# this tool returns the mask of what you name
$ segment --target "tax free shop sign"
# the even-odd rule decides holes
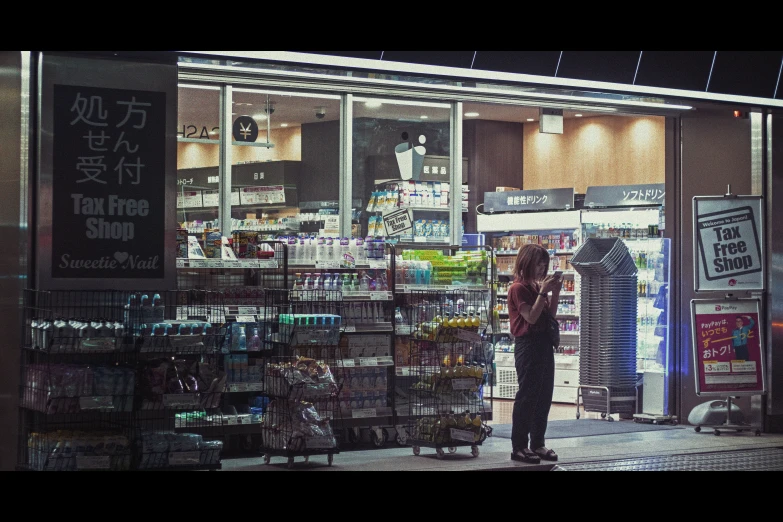
[[[694,204],[696,243],[696,291],[738,291],[763,290],[762,246],[760,240],[761,235],[761,197],[743,197],[741,198],[707,198],[700,200],[695,197]]]

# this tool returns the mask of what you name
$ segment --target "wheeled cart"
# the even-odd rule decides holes
[[[416,329],[410,339],[411,377],[409,394],[408,441],[415,455],[420,455],[421,447],[434,448],[440,460],[447,454],[455,454],[460,447],[470,448],[473,457],[479,457],[479,447],[488,434],[482,418],[485,414],[482,393],[487,363],[482,344],[480,320],[475,322],[465,319],[475,317],[472,312],[488,305],[488,293],[481,291],[458,291],[412,292],[409,303],[412,308],[408,316],[418,318]],[[450,326],[453,318],[459,318],[459,326]]]
[[[340,292],[320,292],[267,290],[264,322],[264,339],[269,355],[265,359],[263,384],[265,393],[271,400],[264,413],[262,424],[262,452],[265,464],[271,463],[272,457],[285,457],[289,468],[293,468],[296,457],[303,457],[308,464],[311,456],[326,455],[329,467],[333,462],[333,456],[339,452],[333,426],[339,419],[338,397],[343,382],[339,372],[341,367],[339,354],[341,298]]]

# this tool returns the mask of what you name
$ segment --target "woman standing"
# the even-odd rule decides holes
[[[508,303],[511,332],[515,339],[515,364],[519,387],[514,403],[512,417],[512,459],[530,463],[539,463],[541,459],[555,462],[558,458],[557,454],[545,446],[545,436],[554,387],[554,370],[553,329],[559,328],[556,319],[558,300],[562,282],[560,276],[547,276],[550,254],[540,245],[526,244],[521,247],[516,258],[514,269],[515,280],[508,291]]]

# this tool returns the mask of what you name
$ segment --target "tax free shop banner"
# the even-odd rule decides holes
[[[735,198],[694,198],[695,254],[696,270],[695,291],[740,291],[763,290],[763,258],[761,237],[763,237],[762,224],[761,197],[747,196]]]

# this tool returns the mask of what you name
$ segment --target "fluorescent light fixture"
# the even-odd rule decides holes
[[[299,97],[323,99],[328,99],[339,100],[342,98],[338,95],[318,94],[284,91],[264,90],[240,88],[234,88],[233,91],[236,92],[256,94],[271,94],[283,96]]]
[[[576,116],[574,117],[581,118],[583,115],[579,113],[578,113],[574,115]]]
[[[359,97],[355,97],[352,99],[356,102],[375,102],[384,104],[399,105],[422,107],[431,107],[449,109],[451,108],[451,104],[427,102],[413,101],[404,100],[382,99]]]
[[[469,112],[464,114],[465,117],[478,117],[480,114],[477,112]]]
[[[282,123],[280,126],[283,128],[286,128],[290,125],[286,123]]]
[[[531,122],[536,121],[532,118],[527,118],[527,122]]]
[[[181,88],[194,89],[209,90],[220,91],[220,87],[216,86],[205,85],[187,84],[178,84],[178,87]]]
[[[267,115],[265,114],[255,114],[254,116],[253,114],[253,119],[257,121],[266,121],[267,119]]]
[[[379,108],[383,105],[381,102],[377,101],[369,101],[365,102],[365,107],[370,108]]]
[[[420,115],[420,119],[427,119],[430,117],[426,115],[422,115],[421,117]]]

